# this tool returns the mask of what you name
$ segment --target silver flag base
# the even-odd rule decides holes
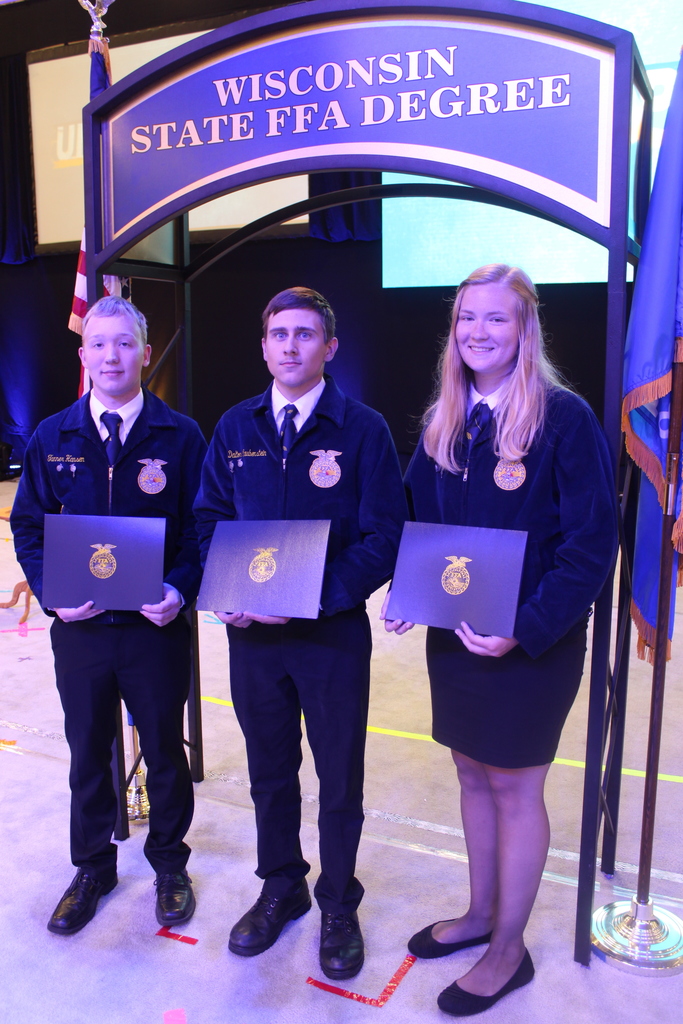
[[[145,774],[142,768],[138,767],[133,777],[132,782],[127,791],[127,812],[129,820],[136,821],[141,821],[149,819],[149,802],[145,778]]]
[[[592,944],[594,952],[602,959],[616,967],[629,972],[652,976],[660,976],[683,973],[683,922],[674,914],[664,909],[654,910],[651,899],[645,905],[634,900],[622,900],[605,905],[593,913]]]

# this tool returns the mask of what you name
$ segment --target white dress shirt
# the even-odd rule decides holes
[[[479,403],[483,401],[493,411],[500,399],[503,388],[507,385],[503,384],[497,389],[487,396],[481,395],[471,383],[468,397],[467,412],[468,418],[474,407]]]
[[[115,412],[123,419],[119,427],[119,437],[123,445],[134,423],[144,406],[144,396],[141,388],[139,392],[130,402],[117,409],[110,410],[96,397],[92,389],[90,393],[90,411],[99,433],[104,442],[109,438],[109,432],[106,426],[100,419],[103,412]]]
[[[308,392],[293,402],[289,399],[284,397],[274,381],[272,388],[272,410],[279,435],[285,415],[284,409],[287,405],[294,404],[297,408],[297,414],[294,418],[294,424],[298,433],[315,408],[325,387],[324,377],[319,383]]]

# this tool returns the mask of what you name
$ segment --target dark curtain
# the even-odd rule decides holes
[[[21,264],[35,257],[35,238],[32,173],[28,76],[25,55],[18,55],[0,58],[0,263]]]
[[[334,242],[353,240],[375,241],[381,238],[381,200],[369,200],[362,202],[333,207],[310,215],[309,222],[310,236]],[[312,197],[343,189],[381,183],[381,173],[373,172],[332,172],[309,175],[309,196]]]

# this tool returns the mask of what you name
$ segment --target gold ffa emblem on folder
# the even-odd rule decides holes
[[[517,489],[524,483],[526,476],[526,469],[524,465],[521,461],[512,461],[500,459],[494,471],[494,480],[498,487],[508,491]]]
[[[254,548],[258,553],[249,566],[249,576],[254,582],[261,583],[270,580],[276,571],[277,565],[272,553],[278,550],[277,548],[269,547],[267,548]]]
[[[311,480],[317,487],[326,488],[334,486],[339,480],[341,476],[341,467],[336,463],[336,458],[343,453],[332,450],[314,450],[309,453],[316,457],[309,470],[309,476]]]
[[[441,583],[444,590],[451,595],[456,596],[464,592],[468,587],[470,583],[470,575],[465,564],[472,560],[463,556],[445,556],[447,560],[452,563],[444,571],[441,578]]]
[[[89,569],[94,576],[100,579],[106,579],[112,576],[115,572],[117,567],[117,563],[115,558],[111,552],[116,545],[112,544],[94,544],[90,546],[96,549],[94,555],[90,557],[89,565]]]
[[[143,465],[138,477],[138,485],[145,493],[152,494],[157,494],[165,488],[167,482],[167,478],[161,467],[168,463],[163,460],[146,458],[137,461]]]

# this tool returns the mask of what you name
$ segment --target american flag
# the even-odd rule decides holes
[[[90,37],[89,52],[91,58],[90,77],[90,99],[92,100],[111,85],[111,70],[107,38],[97,39]],[[88,309],[87,298],[85,229],[81,241],[71,312],[68,324],[69,329],[80,335],[82,334],[82,322]],[[104,295],[122,295],[129,299],[130,289],[129,279],[111,275],[104,275],[103,281]],[[90,386],[90,380],[86,370],[81,366],[81,376],[78,394],[79,398]]]

